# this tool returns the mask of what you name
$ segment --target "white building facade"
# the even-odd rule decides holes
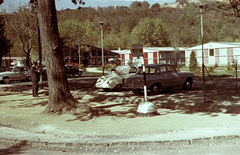
[[[213,66],[216,64],[218,64],[220,66],[224,66],[228,65],[228,63],[232,64],[233,63],[237,60],[239,64],[240,60],[240,43],[236,42],[211,42],[203,45],[204,53],[204,62],[205,66]],[[192,51],[195,52],[198,64],[199,65],[203,64],[202,63],[202,45],[197,45],[199,46],[192,47],[185,50],[185,61],[186,61],[185,65],[188,66],[189,66],[190,60],[190,55]]]
[[[145,63],[146,64],[165,63],[172,63],[176,60],[178,64],[186,65],[185,64],[185,49],[188,49],[185,47],[179,47],[179,53],[175,55],[174,52],[173,54],[174,48],[172,47],[143,47],[144,58],[142,57],[137,58],[132,56],[130,49],[128,50],[111,50],[114,52],[118,52],[120,55],[121,61],[121,65],[128,65],[137,67],[140,66]]]

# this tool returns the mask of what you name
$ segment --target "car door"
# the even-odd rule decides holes
[[[179,75],[178,75],[176,70],[174,66],[170,65],[168,65],[166,66],[167,70],[167,74],[168,76],[166,80],[167,80],[171,88],[172,87],[180,86],[181,79],[180,79]]]
[[[170,83],[168,79],[169,75],[167,71],[166,66],[160,66],[158,70],[157,69],[157,74],[160,79],[159,78],[159,82],[161,82],[163,88],[167,88],[171,87],[171,81]]]
[[[23,67],[20,69],[19,80],[26,80],[26,79],[28,72],[27,68],[25,67]]]
[[[9,76],[10,80],[17,80],[19,76],[20,70],[20,68],[18,67],[14,67],[16,68],[12,68],[14,69],[12,70],[10,75]]]

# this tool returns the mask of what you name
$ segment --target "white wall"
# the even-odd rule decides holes
[[[227,59],[227,48],[222,48],[220,49],[219,50],[219,65],[227,65],[228,64]]]

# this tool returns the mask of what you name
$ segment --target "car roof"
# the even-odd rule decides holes
[[[144,66],[149,67],[153,67],[157,68],[161,66],[174,66],[171,64],[163,63],[161,64],[148,64]]]

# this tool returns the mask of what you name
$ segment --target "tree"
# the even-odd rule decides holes
[[[156,3],[152,5],[151,8],[153,10],[159,10],[160,8],[160,4],[158,3]]]
[[[186,2],[187,3],[189,2],[186,0],[178,0],[180,6],[181,4],[182,8]]]
[[[31,11],[31,9],[26,5],[24,5],[19,7],[18,6],[17,11],[16,11],[7,16],[7,18],[6,23],[8,27],[9,36],[11,36],[12,40],[15,40],[15,42],[19,42],[21,44],[22,48],[22,49],[26,55],[26,65],[29,66],[30,64],[30,53],[35,42],[36,44],[37,42],[37,22],[36,11],[35,13]]]
[[[129,7],[132,9],[137,7],[141,7],[142,5],[142,3],[137,1],[135,1],[131,3]]]
[[[161,46],[165,47],[170,45],[169,41],[168,40],[168,36],[167,25],[161,21],[161,19],[157,18],[159,19],[142,18],[139,22],[137,26],[136,25],[132,31],[132,34],[134,37],[138,42],[147,46],[153,46],[157,47]]]
[[[5,34],[5,25],[4,18],[2,14],[0,14],[0,66],[1,68],[2,61],[2,57],[10,52],[10,49],[12,46],[10,42],[10,40],[8,40]]]
[[[48,105],[45,110],[45,112],[51,112],[60,114],[70,112],[74,113],[76,109],[76,105],[75,105],[77,101],[75,100],[70,92],[68,84],[64,66],[64,62],[61,43],[60,44],[59,30],[58,32],[57,18],[55,4],[55,0],[38,0],[37,9],[38,7],[38,17],[41,37],[42,43],[42,49],[44,53],[46,62],[48,83],[49,91],[49,98]]]
[[[150,6],[150,5],[147,1],[143,1],[142,3],[142,7],[147,8],[151,7]]]
[[[193,50],[190,55],[190,62],[189,69],[192,73],[193,72],[197,69],[198,66],[196,56],[196,54]]]

